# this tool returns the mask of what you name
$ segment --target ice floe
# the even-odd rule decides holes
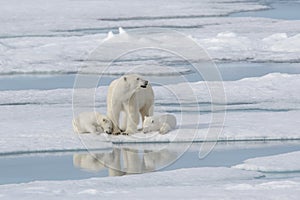
[[[154,199],[192,199],[196,198],[211,199],[231,199],[235,198],[250,199],[256,198],[269,200],[276,198],[294,200],[298,199],[300,186],[299,179],[278,180],[258,179],[262,175],[259,173],[227,168],[203,168],[181,169],[171,171],[151,173],[118,177],[96,178],[81,180],[51,181],[39,181],[21,184],[0,185],[1,199],[30,199],[34,198],[53,199],[59,197],[65,199],[80,199],[84,198],[95,199]]]
[[[300,152],[298,151],[294,152],[293,152],[276,155],[273,156],[261,157],[249,159],[240,164],[232,167],[234,168],[247,170],[264,172],[277,173],[283,173],[300,172],[300,158],[299,160]]]

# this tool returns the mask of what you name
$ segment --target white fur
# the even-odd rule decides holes
[[[75,132],[80,133],[101,133],[106,132],[107,134],[111,134],[113,126],[111,120],[107,117],[97,112],[83,112],[78,115],[78,117],[74,118],[73,121],[73,128]]]
[[[163,114],[165,115],[161,115],[155,116],[145,117],[145,119],[143,123],[143,132],[145,133],[155,131],[159,131],[159,133],[164,134],[165,134],[173,129],[175,129],[176,125],[176,118],[174,115],[168,114]]]
[[[153,113],[154,95],[153,90],[150,84],[140,76],[135,74],[130,75],[125,75],[113,81],[110,85],[108,90],[107,101],[107,113],[108,117],[112,120],[114,126],[113,131],[114,134],[120,133],[121,129],[125,130],[126,135],[127,134],[137,133],[137,127],[139,123],[140,113],[144,122],[145,116],[151,116]],[[124,112],[122,128],[119,121],[121,112]]]

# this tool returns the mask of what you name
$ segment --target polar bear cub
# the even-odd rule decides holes
[[[98,112],[83,112],[78,115],[76,119],[75,117],[72,122],[74,131],[78,133],[101,133],[106,132],[104,133],[111,134],[112,132],[112,127],[113,129],[112,121],[107,117],[103,115],[102,115]]]
[[[174,115],[168,114],[162,114],[164,115],[159,115],[155,116],[145,117],[145,119],[143,123],[143,132],[145,133],[153,131],[159,131],[159,133],[164,134],[165,134],[176,127],[176,118]]]

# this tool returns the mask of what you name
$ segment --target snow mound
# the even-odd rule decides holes
[[[290,37],[288,37],[286,33],[285,33],[277,35],[278,34],[275,34],[263,39],[263,42],[265,42],[266,48],[266,49],[270,49],[271,51],[278,52],[282,52],[299,53],[300,51],[300,34],[295,35]],[[277,37],[278,36],[280,37]]]
[[[295,151],[297,152],[294,152],[264,157],[260,157],[246,160],[243,164],[240,164],[232,167],[234,168],[247,170],[265,172],[279,172],[283,173],[288,172],[300,172],[300,151]]]
[[[208,51],[211,56],[217,60],[231,60],[238,61],[242,60],[265,61],[271,60],[276,61],[295,60],[299,59],[300,45],[300,34],[288,36],[288,33],[274,33],[268,36],[260,38],[259,37],[255,38],[245,34],[240,34],[233,32],[228,31],[226,32],[220,32],[215,36],[202,39],[197,39],[198,43],[204,47]]]

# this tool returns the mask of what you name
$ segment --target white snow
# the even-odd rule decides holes
[[[14,0],[0,3],[0,54],[0,74],[32,74],[75,73],[79,68],[88,64],[85,60],[92,51],[104,41],[114,36],[123,35],[132,28],[163,27],[169,27],[195,39],[209,54],[215,60],[247,61],[266,62],[272,61],[279,62],[295,62],[300,60],[299,55],[300,38],[299,40],[300,23],[298,19],[291,21],[260,18],[245,18],[219,17],[223,15],[244,10],[255,10],[264,9],[269,7],[258,2],[218,0],[212,1],[208,0],[202,1],[191,0],[183,2],[172,0],[161,2],[157,0],[141,2],[137,0],[133,2],[121,1],[79,1],[56,0],[49,2],[45,5],[39,0],[25,0],[21,2]],[[129,63],[133,65],[142,64],[137,61]],[[125,62],[121,66],[130,64]],[[157,2],[160,5],[158,9]],[[125,27],[124,29],[118,27]]]
[[[224,28],[216,27],[212,25],[202,29],[197,29],[194,33],[189,30],[182,30],[183,34],[190,35],[202,47],[203,47],[214,60],[248,61],[265,62],[275,61],[276,62],[295,62],[300,60],[299,54],[300,50],[299,48],[300,44],[299,29],[291,29],[289,26],[300,27],[300,24],[295,25],[285,21],[283,22],[279,21],[275,23],[272,21],[263,19],[248,23],[248,19],[242,20],[238,20],[234,19],[235,23],[229,27],[229,22],[224,19]],[[103,34],[63,37],[39,37],[0,39],[0,74],[18,74],[69,73],[76,73],[79,68],[89,64],[86,60],[91,52],[104,41],[113,38],[111,30],[109,29]],[[274,26],[269,29],[265,29],[258,34],[253,34],[253,24],[260,24],[265,27]],[[122,67],[145,64],[138,60],[134,60],[130,62],[117,63]],[[110,32],[108,37],[104,38],[107,32]],[[215,23],[211,18],[208,23]],[[249,31],[242,32],[238,29],[247,30]],[[149,60],[156,58],[149,56]],[[147,65],[152,66],[151,62]],[[200,23],[207,23],[201,21]]]
[[[256,179],[262,176],[260,173],[228,168],[193,168],[191,169],[180,169],[172,171],[150,173],[139,175],[132,175],[120,177],[95,178],[83,180],[63,181],[39,181],[21,184],[0,185],[0,192],[3,200],[10,199],[34,199],[39,198],[46,199],[80,199],[84,198],[95,199],[170,199],[232,199],[236,198],[241,199],[290,199],[298,199],[300,182],[299,178],[292,178],[285,180],[280,180]]]
[[[287,36],[277,40],[271,44],[269,48],[273,51],[278,52],[292,52],[299,53],[300,51],[300,46],[299,48],[300,40],[300,34],[295,35],[290,37]],[[271,37],[265,38],[265,40],[269,42],[273,40],[271,39],[273,35],[269,36]]]
[[[118,21],[140,19],[144,19],[148,21],[164,18],[177,18],[182,16],[192,18],[196,16],[212,16],[227,15],[231,13],[245,10],[258,10],[268,8],[268,6],[259,4],[259,2],[249,2],[246,0],[235,1],[221,0],[202,0],[201,2],[194,0],[190,0],[183,2],[175,0],[167,0],[163,2],[158,0],[148,1],[141,1],[137,0],[123,1],[116,0],[108,1],[91,1],[79,0],[75,1],[61,0],[54,0],[46,4],[41,0],[25,0],[21,2],[15,0],[7,2],[1,2],[0,7],[1,28],[0,35],[5,36],[42,34],[46,33],[55,34],[55,31],[63,31],[73,29],[93,29],[104,26],[107,28],[114,27],[113,22]]]
[[[298,94],[300,82],[300,75],[294,74],[271,73],[261,77],[257,77],[247,78],[235,81],[224,81],[223,84],[226,96],[227,109],[232,110],[252,109],[279,110],[295,110],[299,109],[300,97]],[[0,91],[0,99],[1,105],[28,104],[61,104],[67,106],[72,103],[72,95],[73,89],[56,89],[54,90],[38,90]],[[155,93],[155,102],[159,107],[169,103],[168,107],[176,110],[177,112],[180,105],[171,105],[179,102],[173,96],[175,92],[183,103],[197,103],[194,98],[191,97],[191,93],[186,92],[187,83],[180,83],[176,84],[172,84],[159,86],[153,86]],[[207,83],[203,81],[189,83],[199,103],[202,104],[201,111],[208,111],[208,107],[205,107],[205,103],[211,103],[211,98],[207,87]],[[100,86],[95,90],[96,100],[96,106],[105,107],[106,95],[108,86]],[[219,83],[217,82],[211,82],[212,85]],[[184,104],[182,107],[188,109]]]
[[[102,40],[106,40],[103,35],[97,35],[65,37],[43,38],[10,39],[2,40],[7,46],[0,45],[1,59],[0,74],[16,74],[29,73],[33,74],[54,73],[75,73],[81,67],[89,64],[86,60],[90,52],[100,44]],[[266,36],[254,36],[227,31],[218,33],[214,36],[208,36],[200,32],[192,36],[197,41],[199,45],[206,49],[211,57],[216,60],[224,60],[241,61],[245,60],[266,62],[267,61],[285,62],[299,60],[300,44],[299,33],[287,37],[287,33],[271,33]],[[137,65],[146,64],[138,60],[129,62],[124,62],[120,67],[131,65]],[[279,38],[275,35],[285,35],[286,37]],[[148,66],[154,66],[150,62]],[[111,33],[108,38],[112,38]],[[199,39],[198,35],[202,36]]]
[[[243,35],[232,32],[219,32],[216,36],[208,38],[197,40],[199,44],[203,46],[215,60],[230,60],[237,61],[241,60],[260,61],[262,62],[267,61],[279,61],[283,62],[299,60],[300,44],[300,35],[296,34],[289,36],[285,33],[277,33],[264,37],[260,37],[252,38],[251,36],[244,34]]]
[[[0,106],[1,113],[0,117],[2,122],[0,122],[1,130],[0,150],[1,154],[23,152],[28,152],[56,150],[63,150],[86,149],[77,134],[73,133],[71,124],[72,116],[72,112],[71,107],[45,105],[27,105],[23,106]],[[111,148],[110,144],[99,141],[97,135],[89,135],[90,140],[89,143],[89,148],[97,148],[102,149]]]
[[[300,83],[299,75],[291,75],[274,73],[263,77],[242,79],[243,80],[223,82],[227,98],[227,111],[222,133],[218,140],[254,140],[277,139],[300,139],[300,134],[298,128],[300,117],[299,107],[300,103],[298,92]],[[56,90],[32,90],[10,91],[0,91],[1,113],[0,118],[1,132],[0,151],[4,152],[44,150],[55,149],[70,149],[85,148],[77,135],[73,133],[71,123],[73,113],[72,106],[72,89],[58,89]],[[210,95],[204,82],[190,83],[200,104],[200,114],[195,112],[197,103],[192,101],[189,93],[185,93],[186,89],[183,84],[167,85],[170,90],[178,94],[178,98],[182,99],[182,104],[178,104],[172,93],[163,86],[154,86],[156,108],[156,113],[172,112],[177,116],[178,128],[165,135],[161,135],[155,132],[148,134],[139,133],[130,137],[126,136],[91,135],[87,134],[80,137],[89,148],[100,148],[109,146],[109,141],[120,142],[180,142],[203,141],[210,124],[213,128],[217,128],[218,124],[211,124]],[[106,113],[106,100],[107,86],[101,86],[96,91],[96,110],[104,114]],[[93,107],[86,106],[79,109],[93,110]],[[196,130],[198,119],[200,129]],[[211,141],[217,139],[210,137]]]
[[[234,168],[247,170],[265,172],[285,173],[292,172],[300,172],[300,151],[295,151],[297,152],[293,152],[282,154],[271,156],[254,158],[246,160],[241,164],[232,167]]]
[[[275,114],[268,112],[239,112],[227,113],[226,118],[222,131],[217,140],[224,141],[266,140],[277,140],[300,139],[300,135],[297,126],[300,120],[294,120],[299,118],[300,112],[296,111],[291,111],[287,112],[280,112]],[[196,124],[192,124],[182,123],[180,128],[172,131],[165,135],[161,135],[156,132],[148,134],[138,133],[131,136],[108,136],[104,134],[99,136],[99,140],[106,141],[112,141],[117,143],[156,142],[176,142],[207,141],[214,141],[218,138],[208,135],[208,138],[204,138],[208,132],[208,128],[210,123],[210,115],[206,114],[199,116],[191,114],[188,119],[194,120],[198,118],[200,122],[198,130],[195,130]],[[218,125],[213,125],[212,123],[211,128],[216,131],[220,130]],[[283,123],[286,126],[282,126]]]

